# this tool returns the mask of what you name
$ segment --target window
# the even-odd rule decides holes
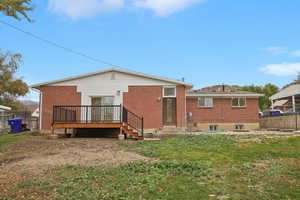
[[[243,130],[244,129],[244,125],[240,124],[239,125],[235,125],[235,130]]]
[[[210,131],[217,131],[218,130],[218,126],[216,125],[210,125],[209,128]]]
[[[245,107],[246,105],[246,98],[242,97],[240,98],[233,98],[232,101],[232,107]]]
[[[163,93],[163,97],[176,97],[176,87],[174,86],[166,86],[165,88],[164,86]]]
[[[198,100],[198,106],[201,107],[213,107],[213,98],[209,97],[199,97]]]

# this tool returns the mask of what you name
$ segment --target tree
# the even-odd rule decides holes
[[[13,17],[14,18],[18,20],[21,20],[20,15],[23,16],[30,22],[32,21],[29,17],[27,13],[28,11],[32,11],[33,10],[32,1],[30,0],[0,0],[0,12],[7,16]]]
[[[263,86],[257,86],[253,85],[249,86],[244,86],[240,88],[241,91],[245,91],[259,93],[264,95],[264,96],[259,98],[259,106],[262,111],[270,108],[271,106],[271,102],[269,98],[273,95],[279,91],[279,88],[275,85],[270,83]]]
[[[26,83],[21,79],[15,78],[15,74],[19,68],[22,56],[19,54],[5,53],[1,53],[0,51],[0,104],[3,105],[12,107],[13,109],[17,109],[21,107],[21,106],[20,102],[16,99],[21,96],[25,96],[28,92],[28,87]]]

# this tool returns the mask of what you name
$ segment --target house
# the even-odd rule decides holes
[[[106,70],[34,85],[31,87],[40,91],[40,128],[44,131],[48,131],[56,129],[60,129],[103,128],[120,128],[121,132],[141,138],[144,132],[152,132],[167,127],[175,127],[181,130],[185,130],[187,126],[187,113],[192,113],[193,117],[193,122],[204,129],[208,129],[212,125],[217,125],[223,123],[227,123],[226,127],[233,130],[235,125],[245,125],[245,128],[258,128],[258,97],[261,95],[250,93],[206,93],[206,94],[190,92],[193,86],[183,81],[176,81],[168,79],[125,70],[115,69]],[[202,112],[206,112],[203,116]]]
[[[0,105],[0,131],[3,131],[9,128],[7,121],[10,117],[9,113],[7,113],[11,111],[11,108],[6,106]]]
[[[39,107],[38,107],[33,111],[31,116],[35,118],[38,118],[39,116]]]
[[[6,112],[11,111],[11,108],[6,106],[0,105],[0,113],[2,113]]]
[[[275,109],[279,101],[284,102],[281,100],[285,100],[286,102],[284,105],[284,111],[293,112],[299,112],[300,110],[300,84],[295,82],[296,83],[292,83],[284,87],[277,93],[271,96],[270,99],[272,103],[272,109]]]
[[[292,106],[291,101],[287,100],[280,100],[273,102],[273,106],[272,104],[273,110],[279,110],[285,112],[291,111],[290,110]]]
[[[224,92],[196,91],[189,91],[186,96],[188,119],[189,124],[196,130],[207,130],[211,131],[222,130],[227,130],[244,129],[251,130],[259,128],[259,107],[258,105],[259,97],[263,95],[254,93],[241,91],[235,92],[224,91]]]
[[[31,115],[31,117],[33,117],[38,118],[39,116],[39,106],[37,105],[25,105],[24,107],[26,111],[30,111]]]

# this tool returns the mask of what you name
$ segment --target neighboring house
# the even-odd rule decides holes
[[[282,101],[283,100],[287,101],[287,102],[284,107],[285,107],[285,111],[298,112],[300,111],[300,84],[296,83],[291,83],[283,88],[277,93],[270,97],[270,99],[272,102],[272,109],[276,109],[275,108],[277,105],[278,101]]]
[[[254,93],[241,91],[237,92],[216,92],[196,91],[192,91],[187,93],[187,104],[188,120],[192,125],[195,129],[215,131],[220,130],[246,129],[250,130],[259,128],[259,113],[258,98],[263,95]]]
[[[191,113],[198,118],[193,118],[195,123],[203,123],[200,127],[206,130],[209,126],[218,123],[232,123],[231,127],[226,127],[233,130],[235,125],[245,125],[246,128],[258,128],[258,97],[261,95],[250,93],[234,93],[226,94],[226,97],[209,93],[204,96],[211,99],[203,99],[201,95],[189,92],[193,86],[187,83],[124,70],[114,69],[110,69],[102,71],[34,85],[32,87],[40,91],[40,128],[44,131],[61,128],[121,128],[123,132],[141,137],[144,131],[154,131],[166,127],[176,127],[182,130],[187,127],[187,113]],[[203,108],[197,106],[197,101],[206,103],[213,101],[213,108]],[[210,113],[202,116],[207,120],[202,119],[201,112]]]
[[[37,105],[27,105],[29,106],[24,106],[26,111],[30,111],[31,113],[31,117],[33,117],[38,118],[39,116],[39,106]]]
[[[37,118],[39,117],[39,107],[38,107],[33,111],[31,116]]]
[[[10,118],[9,112],[11,111],[11,108],[6,106],[0,105],[0,131],[2,131],[9,128],[7,120]]]
[[[6,106],[0,105],[0,113],[11,111],[11,108]]]
[[[287,100],[277,100],[279,101],[275,101],[273,104],[273,109],[276,110],[280,110],[284,112],[287,112],[291,110],[292,104],[291,106],[291,101]]]

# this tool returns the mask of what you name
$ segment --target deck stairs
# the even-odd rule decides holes
[[[126,133],[127,137],[129,136],[135,139],[140,140],[144,140],[144,136],[128,124],[123,122],[121,128],[121,130],[125,135]]]

